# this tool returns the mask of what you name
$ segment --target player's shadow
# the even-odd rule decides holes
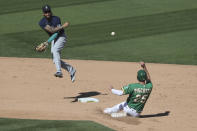
[[[108,95],[106,94],[101,94],[100,92],[94,91],[90,91],[92,92],[82,92],[78,94],[80,95],[73,97],[64,97],[64,99],[75,99],[70,102],[77,102],[78,100],[78,98],[90,97],[100,95]]]
[[[160,113],[147,115],[140,115],[139,118],[144,118],[157,117],[168,116],[170,113],[170,111],[165,111],[164,113]]]

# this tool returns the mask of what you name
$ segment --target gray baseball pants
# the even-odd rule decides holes
[[[66,43],[66,37],[65,35],[61,35],[56,41],[54,39],[51,43],[51,51],[53,58],[53,63],[55,64],[57,72],[62,72],[61,69],[62,68],[68,71],[69,73],[72,69],[72,66],[65,62],[61,60],[60,55],[61,55],[61,51],[65,45]]]

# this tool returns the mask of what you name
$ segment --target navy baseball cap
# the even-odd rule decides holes
[[[44,5],[42,8],[42,9],[44,13],[51,12],[51,9],[49,5]]]

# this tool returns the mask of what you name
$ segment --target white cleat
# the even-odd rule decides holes
[[[111,116],[112,117],[116,118],[121,117],[126,117],[127,115],[127,113],[123,112],[119,113],[112,113]]]
[[[107,114],[111,114],[112,113],[110,108],[105,108],[107,109],[104,109],[103,113]]]

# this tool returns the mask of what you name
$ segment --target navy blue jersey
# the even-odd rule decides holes
[[[44,17],[40,20],[39,24],[41,28],[45,30],[49,35],[50,36],[53,34],[49,32],[44,29],[46,25],[48,25],[52,27],[62,26],[61,25],[61,21],[59,17],[55,16],[51,16],[51,18],[52,19],[48,20]],[[63,29],[59,31],[58,34],[60,35],[64,33],[64,29]]]

